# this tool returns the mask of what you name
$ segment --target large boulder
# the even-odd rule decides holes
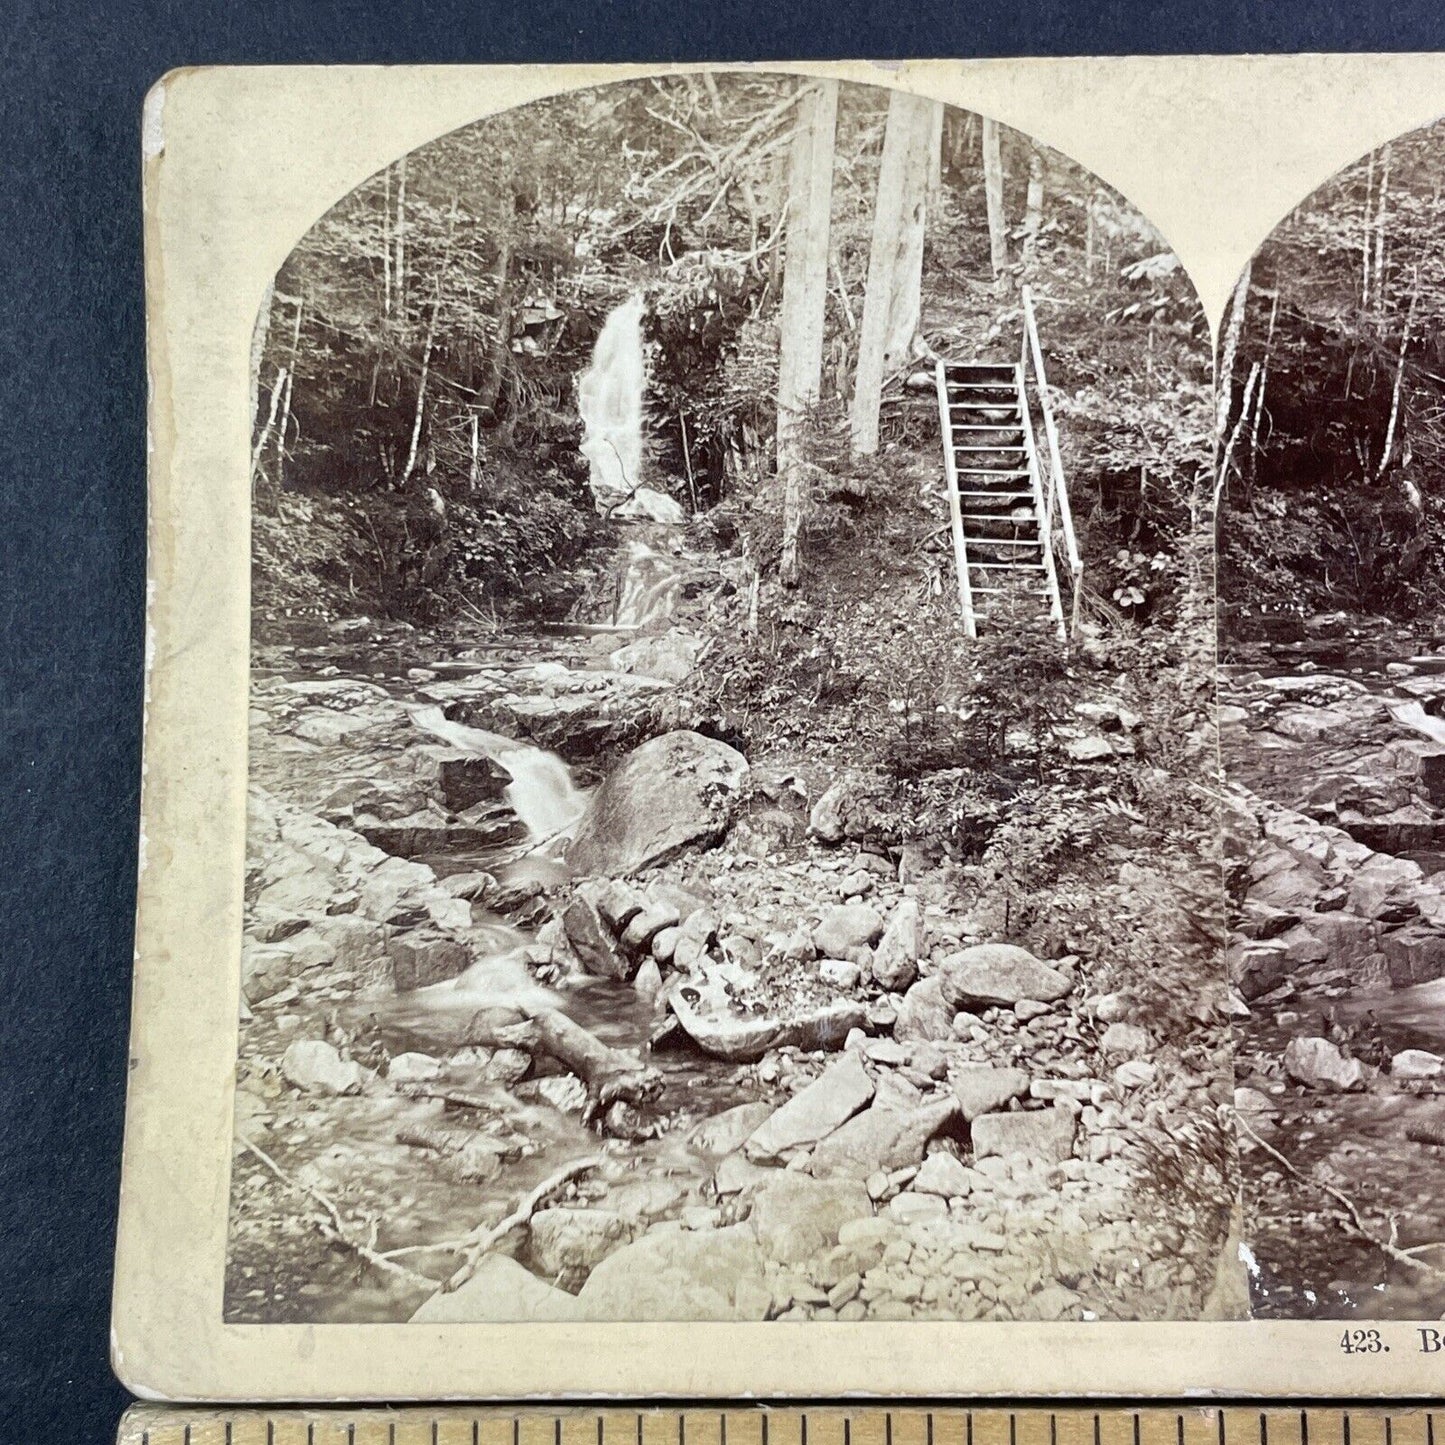
[[[951,955],[940,965],[938,973],[943,998],[957,1009],[972,1009],[982,1006],[998,1005],[1011,1007],[1022,1000],[1052,1002],[1067,996],[1072,986],[1068,977],[1037,958],[1025,949],[1012,944],[977,944]]]
[[[765,1317],[768,1294],[764,1279],[764,1256],[750,1225],[745,1223],[720,1229],[691,1231],[662,1225],[601,1261],[575,1299],[581,1318],[595,1321],[722,1321]]]
[[[903,1042],[945,1042],[953,1039],[953,1021],[958,1010],[944,1000],[940,979],[936,976],[915,982],[905,994],[898,1008],[894,1034],[896,1039]]]
[[[816,1146],[808,1166],[815,1178],[847,1178],[863,1180],[880,1170],[888,1171],[920,1164],[927,1142],[961,1117],[957,1099],[949,1098],[909,1108],[890,1107],[876,1102],[841,1126]]]
[[[702,638],[675,629],[660,636],[640,638],[611,653],[610,663],[618,672],[633,673],[672,683],[681,683],[692,670],[705,644]]]
[[[875,981],[887,991],[897,992],[908,988],[916,980],[918,960],[924,946],[925,934],[922,909],[916,898],[906,898],[897,905],[875,950],[872,961],[872,971]]]
[[[547,1284],[509,1256],[496,1254],[483,1258],[471,1279],[453,1292],[438,1291],[423,1302],[410,1319],[416,1323],[516,1323],[532,1321],[561,1321],[585,1318],[575,1296]]]
[[[689,1142],[703,1153],[716,1156],[729,1154],[738,1149],[760,1124],[775,1111],[767,1101],[756,1101],[738,1105],[700,1121],[689,1134]]]
[[[394,985],[398,992],[413,990],[460,976],[473,962],[471,951],[459,940],[432,929],[419,929],[394,938],[386,946],[391,961]]]
[[[597,903],[584,892],[579,891],[562,915],[562,925],[567,940],[586,972],[598,977],[624,979],[632,972],[628,961],[616,946]]]
[[[874,1095],[874,1084],[864,1068],[860,1054],[851,1052],[827,1067],[821,1076],[772,1113],[745,1142],[745,1152],[750,1159],[762,1161],[778,1158],[796,1149],[813,1145],[867,1105]]]
[[[560,1207],[540,1210],[533,1215],[530,1224],[530,1249],[532,1260],[546,1278],[575,1286],[580,1284],[603,1259],[630,1241],[632,1233],[629,1223],[618,1214],[605,1210]]]
[[[597,791],[568,849],[567,862],[577,874],[629,875],[668,860],[689,846],[708,846],[721,839],[749,767],[744,756],[724,743],[686,730],[668,733],[643,744],[628,755]]]
[[[971,1135],[976,1157],[983,1158],[992,1156],[1058,1163],[1071,1158],[1077,1124],[1075,1113],[1064,1104],[1056,1104],[1050,1108],[1023,1112],[986,1114],[971,1121]]]
[[[366,1075],[357,1061],[342,1058],[334,1046],[322,1040],[298,1039],[289,1046],[283,1056],[281,1066],[283,1077],[290,1083],[304,1092],[328,1095],[340,1095],[359,1093]]]
[[[840,1228],[851,1220],[872,1217],[872,1204],[863,1184],[850,1180],[819,1180],[790,1170],[775,1172],[775,1177],[760,1187],[754,1195],[750,1219],[759,1242],[767,1258],[789,1265],[798,1264],[837,1241]]]
[[[1002,1068],[981,1064],[956,1066],[950,1075],[950,1081],[959,1100],[964,1118],[971,1123],[980,1116],[993,1113],[1029,1091],[1031,1081],[1028,1074],[1017,1068]]]
[[[1417,1080],[1436,1079],[1445,1074],[1445,1057],[1428,1051],[1417,1049],[1407,1049],[1393,1055],[1390,1067],[1391,1076],[1398,1080]]]
[[[771,1049],[789,1047],[810,1051],[840,1049],[850,1030],[864,1026],[866,1012],[862,1004],[845,999],[797,1005],[784,1012],[749,1013],[740,1008],[735,999],[726,992],[721,979],[679,977],[668,997],[669,1006],[686,1034],[707,1054],[734,1062],[755,1062]]]
[[[1318,1036],[1293,1038],[1285,1049],[1284,1066],[1289,1076],[1306,1087],[1319,1090],[1351,1091],[1365,1087],[1365,1070],[1359,1060],[1347,1056],[1330,1040]]]
[[[879,939],[884,930],[884,920],[877,910],[867,904],[847,904],[830,907],[824,910],[820,921],[813,931],[814,944],[820,956],[846,959],[854,949],[870,946]]]

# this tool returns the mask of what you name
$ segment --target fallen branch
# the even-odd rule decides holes
[[[619,1101],[635,1106],[650,1102],[662,1092],[663,1075],[643,1062],[635,1053],[609,1047],[556,1009],[543,1009],[515,1024],[483,1025],[469,1033],[468,1042],[494,1048],[519,1048],[533,1054],[542,1053],[554,1059],[585,1083],[589,1101],[583,1123],[587,1123]]]
[[[315,1221],[323,1236],[343,1245],[380,1270],[402,1279],[411,1285],[435,1289],[438,1282],[398,1264],[368,1244],[354,1238],[347,1230],[338,1208],[328,1196],[311,1186],[302,1183],[289,1174],[261,1148],[244,1135],[237,1133],[236,1138],[238,1143],[253,1155],[280,1180],[291,1189],[308,1196],[321,1205],[329,1217],[330,1223]],[[372,1230],[374,1237],[375,1225],[373,1221]]]
[[[595,1156],[574,1161],[560,1169],[539,1184],[525,1197],[514,1211],[495,1226],[472,1234],[456,1243],[456,1251],[466,1250],[463,1264],[440,1286],[443,1292],[453,1292],[471,1279],[485,1254],[515,1229],[526,1223],[544,1199],[555,1190],[579,1175],[599,1166],[602,1161]]]
[[[1390,1240],[1381,1240],[1368,1229],[1355,1203],[1340,1190],[1303,1172],[1258,1134],[1242,1114],[1236,1113],[1236,1122],[1246,1135],[1296,1179],[1313,1185],[1334,1199],[1346,1212],[1347,1218],[1343,1221],[1351,1231],[1398,1263],[1419,1272],[1440,1275],[1445,1271],[1414,1257],[1416,1252],[1442,1247],[1438,1244],[1419,1245],[1407,1250],[1397,1246],[1397,1224],[1393,1218],[1389,1220]]]

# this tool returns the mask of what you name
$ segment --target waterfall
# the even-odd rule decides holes
[[[503,790],[506,801],[527,829],[530,842],[542,842],[571,828],[581,817],[588,798],[575,787],[569,769],[560,758],[534,746],[447,719],[440,706],[432,705],[409,709],[413,724],[462,752],[490,758],[509,773],[513,781]]]
[[[644,300],[636,294],[609,314],[597,339],[590,365],[579,380],[578,409],[585,428],[581,451],[589,466],[589,482],[598,510],[617,517],[637,517],[674,524],[685,521],[683,508],[667,494],[641,485],[643,454],[643,411],[646,376],[642,331]]]
[[[609,315],[596,341],[591,363],[579,382],[579,411],[586,431],[581,449],[590,469],[590,485],[600,507],[625,501],[640,483],[642,456],[642,426],[645,367],[642,336],[643,298],[636,294]]]
[[[639,541],[633,541],[627,550],[614,621],[619,628],[640,629],[657,620],[670,617],[683,585],[683,573],[677,561]]]

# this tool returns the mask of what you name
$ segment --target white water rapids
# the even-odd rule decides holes
[[[430,705],[409,709],[414,725],[469,756],[490,758],[509,773],[513,780],[504,790],[505,800],[527,829],[529,841],[539,844],[570,830],[579,821],[587,803],[587,795],[576,788],[566,764],[556,756],[532,745],[481,729],[470,727],[446,718],[440,706]]]

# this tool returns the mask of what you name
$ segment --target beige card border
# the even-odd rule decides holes
[[[664,66],[228,68],[172,72],[149,95],[144,116],[150,475],[146,741],[130,1083],[113,1320],[114,1368],[137,1394],[180,1401],[698,1395],[738,1397],[894,1394],[1435,1394],[1445,1379],[1445,1355],[1421,1356],[1409,1325],[1384,1326],[1390,1354],[1341,1355],[1342,1324],[618,1324],[225,1326],[221,1308],[231,1140],[244,845],[248,631],[249,358],[253,323],[266,283],[311,223],[358,182],[413,146],[481,116],[559,90],[666,71]],[[1068,154],[1118,188],[1160,228],[1190,271],[1215,326],[1243,262],[1282,216],[1327,176],[1377,144],[1445,113],[1445,55],[947,61],[758,66],[903,87],[998,117]]]

